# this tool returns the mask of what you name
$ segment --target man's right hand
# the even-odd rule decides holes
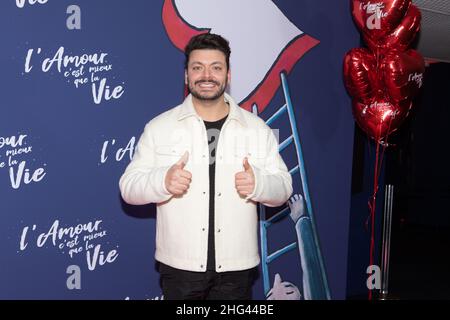
[[[165,179],[165,184],[166,188],[171,194],[176,195],[181,195],[185,193],[189,187],[192,178],[192,174],[188,171],[184,169],[189,157],[188,151],[186,151],[182,157],[168,170]]]

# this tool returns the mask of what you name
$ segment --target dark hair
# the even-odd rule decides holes
[[[206,33],[202,34],[192,37],[191,39],[185,48],[185,69],[187,69],[189,60],[190,53],[195,50],[202,49],[213,49],[218,50],[224,53],[226,60],[227,69],[229,69],[229,63],[231,51],[228,40],[217,34]]]

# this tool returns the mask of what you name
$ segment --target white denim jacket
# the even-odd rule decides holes
[[[205,125],[194,109],[190,94],[182,104],[163,113],[153,119],[146,125],[138,143],[132,160],[126,169],[119,182],[122,197],[127,203],[137,205],[157,203],[156,260],[175,268],[191,271],[205,271],[207,260],[209,208],[209,150]],[[221,130],[216,150],[215,203],[215,237],[216,271],[221,272],[249,269],[259,264],[258,241],[257,234],[258,222],[256,202],[260,202],[267,206],[278,206],[284,204],[292,194],[292,179],[278,151],[278,142],[273,132],[262,119],[238,106],[229,95],[225,94],[225,99],[230,106],[229,114]],[[165,176],[169,168],[181,158],[185,151],[189,151],[189,159],[184,169],[192,172],[192,181],[188,190],[183,196],[172,196],[165,187]],[[235,187],[235,174],[243,170],[243,157],[247,157],[255,175],[256,182],[254,192],[245,198],[240,196]]]

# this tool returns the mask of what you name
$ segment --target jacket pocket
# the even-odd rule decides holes
[[[178,161],[184,154],[186,151],[190,152],[190,150],[189,146],[185,145],[157,145],[155,148],[156,159],[159,165],[171,165]]]
[[[189,151],[189,147],[186,145],[159,145],[155,148],[157,156],[158,155],[171,156],[181,156],[187,151]]]
[[[264,150],[258,150],[255,148],[242,148],[236,147],[238,148],[234,148],[234,156],[242,159],[245,157],[257,159],[264,159],[266,155],[265,154],[263,151]]]
[[[265,159],[266,155],[262,152],[253,148],[244,148],[236,147],[238,148],[234,148],[234,157],[237,164],[241,165],[244,158],[247,157],[251,163],[256,165],[259,166],[263,166],[264,164]]]

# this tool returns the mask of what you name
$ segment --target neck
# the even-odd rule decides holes
[[[229,112],[229,106],[225,101],[223,95],[215,100],[200,100],[192,96],[192,101],[195,109],[198,115],[205,121],[217,121],[225,117]]]

